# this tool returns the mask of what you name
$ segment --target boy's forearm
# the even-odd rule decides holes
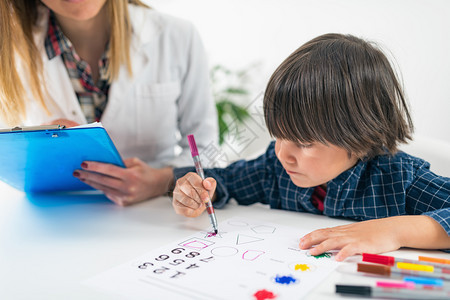
[[[450,249],[450,237],[440,224],[437,221],[430,217],[422,215],[411,215],[409,216],[402,216],[392,217],[393,230],[397,232],[398,239],[402,247],[406,247],[424,249]]]

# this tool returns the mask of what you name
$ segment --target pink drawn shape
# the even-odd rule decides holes
[[[242,254],[242,259],[252,261],[256,260],[257,258],[265,253],[264,251],[256,250],[248,250]]]
[[[203,249],[207,247],[208,247],[208,245],[202,242],[196,240],[183,244],[183,246],[192,248],[197,249]]]

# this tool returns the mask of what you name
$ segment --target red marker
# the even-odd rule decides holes
[[[380,255],[367,253],[363,253],[362,256],[363,256],[362,261],[386,265],[389,266],[393,266],[399,262],[416,264],[423,265],[428,265],[446,269],[450,269],[450,265],[446,265],[440,262],[442,260],[438,259],[430,260],[433,258],[428,258],[429,260],[420,259],[426,257],[419,257],[419,260],[406,259],[389,256]]]

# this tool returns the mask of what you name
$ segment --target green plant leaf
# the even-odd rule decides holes
[[[241,123],[242,123],[246,120],[245,119],[249,117],[249,114],[246,108],[236,105],[234,105],[232,106],[233,114],[237,120]]]
[[[249,72],[249,68],[238,71],[233,71],[221,65],[214,65],[210,71],[210,76],[213,87],[213,96],[215,100],[218,117],[219,133],[219,145],[223,144],[226,136],[229,131],[229,126],[234,122],[238,125],[243,123],[250,115],[246,108],[235,103],[237,99],[241,101],[244,97],[249,95],[249,91],[246,87]]]
[[[248,95],[248,91],[242,88],[232,87],[227,88],[224,92],[230,94],[231,94]]]
[[[227,123],[221,118],[218,119],[219,129],[219,145],[222,145],[224,141],[224,136],[225,138],[226,133],[228,133],[229,129]]]

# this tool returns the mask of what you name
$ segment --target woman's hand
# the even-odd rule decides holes
[[[43,125],[63,125],[68,128],[78,126],[81,125],[76,122],[66,119],[57,119],[50,122],[42,124]]]
[[[172,204],[176,213],[188,217],[197,217],[204,211],[206,207],[204,203],[209,200],[210,195],[214,195],[216,187],[216,181],[212,178],[207,178],[204,180],[196,173],[191,172],[177,180],[175,188],[173,192],[173,199]]]
[[[81,164],[82,170],[78,170],[74,171],[73,175],[85,183],[105,193],[106,197],[118,205],[125,206],[165,194],[169,189],[173,181],[173,172],[171,167],[159,169],[152,168],[138,158],[130,158],[124,160],[126,168],[122,168],[111,164],[90,161],[86,161]]]
[[[396,250],[402,247],[406,247],[426,249],[448,249],[450,246],[450,238],[440,224],[430,217],[422,215],[412,215],[410,216],[398,216],[366,221],[330,228],[316,230],[302,237],[299,245],[301,249],[310,249],[310,255],[317,255],[327,251],[340,249],[339,253],[335,257],[337,261],[342,261],[346,258],[352,255],[364,253],[382,253]]]

